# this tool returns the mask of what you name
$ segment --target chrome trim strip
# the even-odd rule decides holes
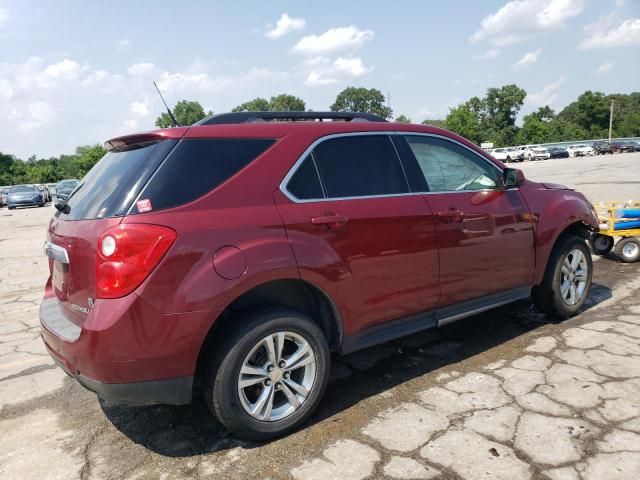
[[[302,154],[296,161],[282,181],[279,186],[280,191],[291,201],[298,204],[334,201],[367,199],[421,195],[464,193],[488,191],[495,191],[495,189],[471,190],[440,191],[434,192],[413,192],[393,194],[388,194],[364,196],[342,197],[311,199],[299,199],[289,192],[286,187],[289,182],[307,156],[313,151],[316,146],[325,141],[335,138],[354,136],[381,135],[425,136],[439,138],[456,144],[463,147],[479,158],[488,163],[502,173],[500,167],[493,162],[479,154],[472,149],[458,141],[442,135],[427,133],[400,131],[371,131],[367,132],[353,132],[332,134],[321,137],[315,140]],[[392,140],[392,144],[395,150],[395,145]],[[404,172],[404,166],[401,164]]]
[[[65,264],[69,264],[69,259],[67,251],[62,247],[56,245],[49,241],[45,241],[43,247],[45,255],[50,258],[61,263]]]

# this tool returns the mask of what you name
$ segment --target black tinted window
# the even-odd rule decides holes
[[[163,157],[176,142],[167,140],[150,144],[139,145],[131,147],[125,150],[108,152],[87,174],[80,182],[67,202],[70,208],[68,214],[58,213],[67,219],[86,219],[110,217],[124,214],[128,207],[159,162],[157,157]]]
[[[327,140],[319,144],[314,151],[315,158],[328,198],[363,196],[393,194],[408,192],[408,186],[398,157],[389,137],[385,135],[363,135],[361,136],[347,136]]]
[[[312,156],[307,156],[306,158],[296,171],[287,185],[287,190],[298,199],[319,199],[324,197],[323,192],[314,162]]]
[[[160,167],[139,197],[143,200],[149,200],[153,210],[157,210],[185,204],[201,196],[219,185],[245,167],[275,142],[270,139],[189,139],[181,141]]]

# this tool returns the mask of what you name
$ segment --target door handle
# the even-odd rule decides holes
[[[455,208],[450,208],[447,210],[438,212],[438,217],[442,218],[445,223],[461,223],[464,218],[464,213],[462,210]]]
[[[349,219],[345,216],[334,214],[328,214],[330,215],[325,215],[311,218],[311,223],[314,225],[324,225],[330,229],[336,229],[345,226]]]

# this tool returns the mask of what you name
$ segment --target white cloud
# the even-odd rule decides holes
[[[600,74],[602,74],[607,73],[611,71],[614,65],[614,63],[610,62],[606,62],[597,67],[596,72]]]
[[[150,112],[148,106],[148,98],[143,101],[135,101],[131,103],[130,108],[131,113],[135,115],[144,117],[150,115]]]
[[[626,2],[626,0],[615,0],[616,7],[617,5],[618,7],[623,6]]]
[[[544,87],[541,91],[529,94],[525,99],[525,103],[530,107],[535,108],[546,105],[553,105],[558,100],[559,96],[557,92],[566,81],[566,77],[561,76],[558,80]]]
[[[132,42],[128,39],[124,38],[124,39],[119,40],[116,47],[120,51],[128,49],[130,46],[131,48]]]
[[[323,55],[334,54],[344,52],[353,52],[361,48],[367,42],[374,38],[374,32],[371,30],[362,30],[352,25],[347,27],[342,27],[332,28],[319,35],[311,35],[303,37],[293,48],[293,52],[308,55]]]
[[[272,23],[267,25],[268,30],[264,33],[266,37],[272,39],[276,39],[294,31],[299,30],[304,28],[306,24],[306,20],[303,18],[296,18],[290,17],[287,13],[283,13],[274,26]]]
[[[473,56],[474,59],[480,60],[491,59],[495,58],[500,54],[499,50],[495,49],[491,49],[489,50],[483,54]]]
[[[40,128],[52,122],[55,117],[54,111],[48,103],[43,101],[37,101],[35,102],[31,102],[26,105],[12,108],[9,114],[9,120],[15,123],[19,131],[23,133],[27,133],[35,129]]]
[[[537,50],[527,53],[519,60],[513,66],[514,69],[517,70],[525,68],[532,64],[537,62],[539,57],[541,53],[541,49],[537,49]]]
[[[320,86],[338,83],[341,81],[360,77],[373,71],[373,67],[367,67],[361,58],[347,58],[339,57],[332,64],[314,69],[308,75],[305,84],[309,86]]]
[[[82,69],[79,63],[73,60],[68,59],[64,59],[57,63],[47,66],[44,71],[44,74],[52,78],[56,79],[60,78],[65,79],[73,79],[77,78],[80,73]]]
[[[5,8],[0,7],[0,27],[4,26],[5,25],[9,17],[9,10]]]
[[[147,62],[143,62],[141,63],[133,64],[126,69],[128,73],[133,76],[144,76],[149,74],[156,70],[155,64]]]
[[[539,33],[563,27],[568,19],[578,15],[582,12],[584,5],[584,0],[511,0],[497,11],[485,17],[481,22],[480,29],[471,36],[471,42],[488,41],[497,47],[521,42]]]
[[[607,48],[635,45],[640,45],[640,18],[628,18],[615,27],[616,19],[615,15],[611,15],[601,19],[597,22],[586,26],[585,31],[587,35],[582,41],[579,46],[580,49]]]

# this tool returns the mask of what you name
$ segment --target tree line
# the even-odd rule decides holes
[[[425,120],[421,123],[448,129],[476,143],[491,142],[496,146],[505,146],[603,138],[608,136],[610,105],[614,100],[613,137],[640,136],[640,92],[607,95],[601,92],[586,91],[575,100],[557,113],[547,105],[523,117],[522,126],[516,125],[516,120],[527,96],[526,91],[513,83],[497,88],[489,88],[483,97],[474,97],[450,109],[445,118]],[[26,160],[21,160],[12,155],[0,152],[0,185],[9,185],[22,183],[53,183],[65,178],[82,178],[106,152],[100,144],[78,147],[74,154],[40,159],[33,156]],[[393,113],[381,91],[374,88],[348,87],[339,93],[329,109],[336,112],[355,111],[374,114],[391,121]],[[268,98],[257,97],[233,108],[232,112],[251,111],[307,111],[306,102],[301,98],[288,94],[280,94]],[[205,110],[198,101],[181,100],[174,107],[173,112],[179,125],[190,125],[214,113]],[[155,120],[155,125],[162,128],[171,127],[171,119],[167,113],[163,113]],[[393,121],[401,123],[411,123],[411,118],[401,113]]]

